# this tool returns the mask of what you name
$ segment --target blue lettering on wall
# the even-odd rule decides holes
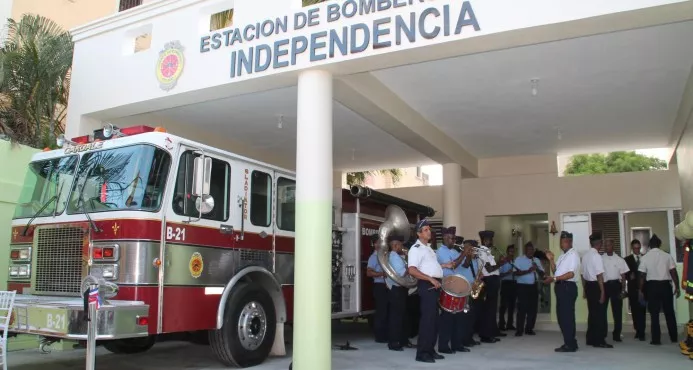
[[[299,57],[310,62],[317,62],[341,56],[346,56],[364,52],[372,46],[373,50],[393,47],[391,45],[414,44],[419,37],[427,40],[455,35],[471,31],[476,32],[481,30],[478,20],[469,1],[463,1],[459,6],[459,14],[452,14],[451,9],[454,5],[430,6],[403,14],[379,17],[366,23],[362,22],[331,29],[317,31],[305,36],[301,35],[276,39],[263,44],[261,39],[288,32],[288,16],[264,20],[238,28],[217,31],[200,38],[200,54],[225,47],[236,46],[230,54],[230,76],[233,78],[274,69],[278,69],[297,65]],[[370,14],[417,3],[422,3],[426,0],[347,0],[342,2],[329,3],[321,7],[317,7],[293,15],[293,31],[321,24],[320,11],[325,12],[325,19],[328,23],[365,14]],[[242,47],[245,42],[254,42],[254,46]],[[307,57],[300,56],[307,52]]]

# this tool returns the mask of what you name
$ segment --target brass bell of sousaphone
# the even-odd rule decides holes
[[[403,277],[398,275],[389,263],[389,248],[388,241],[390,237],[399,236],[405,240],[409,238],[410,234],[410,226],[409,221],[405,213],[399,206],[394,205],[390,205],[386,208],[385,215],[385,221],[380,225],[378,233],[379,238],[376,243],[377,257],[380,264],[383,270],[387,276],[401,286],[409,289],[409,294],[412,294],[417,285],[417,280],[413,277],[407,274]],[[408,249],[402,249],[406,256],[407,250]]]

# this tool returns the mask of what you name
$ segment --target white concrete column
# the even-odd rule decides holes
[[[461,198],[461,165],[454,163],[449,163],[447,164],[443,164],[443,223],[445,227],[452,226],[456,226],[458,229],[462,227]]]
[[[310,70],[299,73],[298,83],[297,142],[296,173],[297,182],[296,195],[296,221],[294,289],[294,319],[293,368],[299,370],[322,370],[331,369],[331,263],[333,179],[333,150],[332,146],[333,118],[333,79],[329,72],[317,70]]]

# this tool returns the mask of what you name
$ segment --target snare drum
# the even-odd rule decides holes
[[[448,312],[453,313],[462,312],[465,308],[467,297],[471,292],[471,285],[466,278],[460,275],[450,275],[442,279],[441,288],[441,292],[439,298],[439,304],[442,309]]]

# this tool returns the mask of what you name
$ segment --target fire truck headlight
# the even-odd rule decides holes
[[[21,277],[26,277],[30,276],[30,266],[26,265],[21,265],[20,267],[19,265],[18,275]]]
[[[117,272],[118,274],[117,265],[101,265],[101,274],[102,278],[111,280],[117,278]]]
[[[60,134],[56,139],[56,143],[58,147],[62,148],[65,143],[65,138],[64,134]]]
[[[9,269],[10,276],[18,276],[19,272],[19,266],[11,266]]]

